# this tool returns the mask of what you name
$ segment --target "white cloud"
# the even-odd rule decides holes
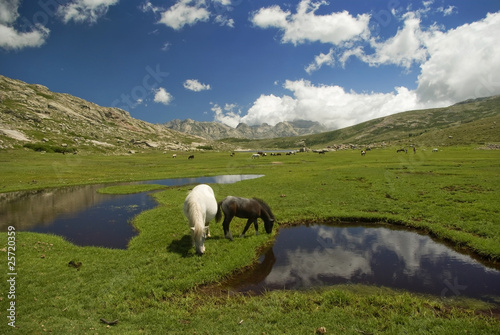
[[[240,121],[251,125],[260,124],[264,122],[274,125],[281,121],[305,119],[319,122],[332,129],[347,127],[358,123],[390,114],[412,109],[418,106],[415,92],[402,87],[397,87],[393,93],[365,93],[347,92],[340,86],[329,86],[325,85],[315,86],[310,81],[304,80],[291,81],[287,80],[284,87],[293,93],[293,97],[286,95],[280,97],[272,95],[261,95],[249,110],[247,115],[241,117]]]
[[[39,24],[34,25],[31,31],[25,32],[18,32],[13,25],[19,17],[18,9],[21,3],[21,0],[14,0],[10,1],[0,1],[0,47],[10,51],[10,49],[19,50],[28,47],[39,47],[44,44],[49,35],[50,31],[49,29]]]
[[[489,14],[484,19],[452,29],[446,32],[437,32],[424,42],[430,57],[421,66],[421,72],[418,78],[418,85],[417,92],[419,100],[426,103],[447,102],[453,103],[471,98],[500,94],[500,81],[497,76],[500,72],[500,12]]]
[[[370,46],[375,52],[369,55],[365,54],[364,49],[360,46],[355,47],[345,50],[339,58],[344,67],[345,63],[350,56],[356,56],[363,61],[373,66],[393,64],[409,69],[413,63],[420,63],[426,60],[427,56],[427,51],[424,44],[426,39],[433,34],[435,27],[433,27],[427,32],[422,31],[420,18],[415,13],[409,12],[404,15],[404,26],[397,31],[396,35],[384,41],[380,42],[373,36],[370,40]]]
[[[222,26],[227,26],[231,28],[234,28],[234,20],[225,16],[221,15],[217,15],[215,19],[215,22]]]
[[[166,11],[161,14],[161,18],[159,22],[164,24],[176,30],[180,30],[186,25],[193,25],[198,22],[203,22],[208,20],[210,16],[210,13],[206,7],[204,0],[179,0],[176,4],[172,6]]]
[[[155,91],[154,102],[161,103],[165,105],[169,105],[172,100],[173,100],[173,96],[164,89],[164,88],[161,87]]]
[[[283,31],[282,43],[290,42],[296,45],[308,41],[318,41],[324,43],[330,43],[336,45],[346,41],[362,38],[366,38],[369,34],[368,26],[370,15],[364,14],[353,17],[346,11],[324,15],[315,15],[321,5],[328,4],[324,1],[313,2],[312,0],[302,0],[297,7],[297,11],[294,15],[289,11],[284,11],[278,5],[266,8],[262,8],[251,17],[252,24],[261,28],[277,28]]]
[[[62,19],[65,24],[72,20],[77,23],[83,23],[87,22],[91,24],[96,23],[98,19],[106,14],[110,6],[117,4],[119,0],[75,0],[64,5],[59,6],[57,13]]]
[[[156,13],[162,10],[162,8],[160,7],[155,6],[150,2],[148,1],[139,6],[139,8],[140,10],[145,13],[149,11]]]
[[[454,8],[432,10],[428,2],[424,9],[403,13],[392,13],[400,16],[401,26],[395,35],[384,40],[373,37],[352,40],[338,45],[327,54],[320,53],[306,68],[307,73],[318,70],[324,65],[333,66],[338,63],[346,67],[346,60],[353,55],[371,66],[395,65],[409,71],[416,65],[421,66],[415,91],[404,87],[395,87],[393,92],[354,92],[335,85],[319,85],[303,79],[291,81],[287,80],[283,87],[291,92],[280,96],[270,94],[262,94],[247,111],[246,115],[231,113],[218,110],[217,119],[229,125],[244,122],[250,125],[266,123],[273,125],[282,121],[301,119],[317,121],[333,129],[345,127],[376,118],[408,110],[446,106],[471,98],[500,94],[500,81],[498,77],[500,70],[500,12],[487,15],[484,19],[446,31],[434,24],[425,28],[422,23],[423,15],[438,14],[447,15],[453,12]],[[314,23],[310,31],[294,35],[296,27],[303,27],[304,22],[310,22],[318,19],[314,12],[321,3],[311,4],[308,0],[303,0],[295,16],[277,6],[261,9],[251,18],[254,24],[262,28],[277,27],[284,31],[283,43],[287,41],[297,43],[305,40],[316,41],[332,44],[334,39],[328,40],[315,32]],[[309,6],[309,12],[303,10],[304,5]]]
[[[457,8],[454,6],[451,5],[446,8],[439,8],[439,10],[441,10],[443,12],[444,16],[448,16],[451,15],[455,13],[457,13]]]
[[[214,113],[214,121],[220,122],[234,128],[240,123],[241,119],[241,110],[235,111],[238,107],[234,104],[226,104],[224,109],[217,104],[213,104],[213,106],[211,109]]]
[[[165,42],[161,48],[162,51],[168,51],[171,46],[171,43],[169,42]]]
[[[185,81],[183,85],[184,87],[185,88],[192,91],[199,92],[205,90],[210,90],[211,88],[209,84],[203,84],[198,81],[199,80],[193,79],[189,79]]]
[[[17,50],[22,49],[26,47],[39,47],[44,44],[49,35],[50,30],[45,27],[40,25],[36,25],[32,31],[23,33],[17,31],[12,27],[0,24],[0,47],[7,49],[12,49]]]
[[[333,52],[334,52],[333,48],[331,48],[328,54],[319,53],[321,54],[317,56],[316,55],[314,62],[308,65],[305,69],[305,71],[309,74],[320,69],[323,65],[333,66],[335,63]]]

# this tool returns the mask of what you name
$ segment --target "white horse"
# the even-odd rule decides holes
[[[201,255],[205,252],[204,242],[206,237],[210,237],[209,227],[208,224],[216,215],[218,207],[212,188],[209,185],[201,184],[194,188],[187,196],[184,203],[184,215],[188,218],[193,242],[197,253]]]

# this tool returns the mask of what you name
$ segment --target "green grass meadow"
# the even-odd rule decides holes
[[[9,288],[7,262],[8,233],[0,233],[0,254],[3,258],[0,303],[0,333],[43,334],[318,334],[326,330],[326,334],[500,334],[499,306],[458,297],[443,299],[384,288],[355,285],[344,285],[308,291],[276,291],[253,297],[227,292],[216,284],[256,261],[260,250],[273,241],[279,226],[269,235],[263,233],[257,236],[250,228],[246,238],[224,239],[221,223],[210,223],[212,237],[206,240],[206,255],[196,256],[191,243],[187,221],[182,212],[183,202],[192,185],[170,187],[148,186],[116,186],[103,188],[102,192],[123,193],[143,191],[152,187],[158,206],[137,216],[132,223],[140,233],[130,241],[128,250],[76,246],[57,236],[16,231],[15,268],[15,299],[8,298]],[[218,201],[229,195],[262,198],[270,205],[280,225],[346,221],[359,221],[406,226],[426,233],[485,260],[500,262],[500,150],[477,150],[473,147],[445,147],[434,153],[431,148],[419,148],[416,153],[396,153],[396,148],[374,149],[362,157],[357,150],[331,152],[321,155],[310,152],[287,156],[251,158],[251,153],[207,152],[195,153],[195,159],[187,160],[188,153],[178,153],[174,160],[171,154],[149,153],[130,155],[77,155],[43,154],[26,150],[0,152],[0,192],[6,192],[85,184],[231,174],[264,174],[261,178],[229,184],[211,185]],[[16,313],[15,328],[9,327],[8,309],[10,301],[15,301]],[[235,218],[231,224],[232,235],[239,236],[246,221]],[[116,325],[105,325],[100,318],[119,321]],[[78,268],[67,266],[71,260],[82,265]]]

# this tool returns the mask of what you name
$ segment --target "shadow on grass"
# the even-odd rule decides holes
[[[172,241],[167,247],[168,252],[176,253],[183,257],[183,258],[187,258],[195,256],[199,256],[194,252],[194,248],[192,240],[190,235],[183,235],[180,239]],[[212,236],[207,239],[214,240],[219,240],[223,238],[217,236]]]
[[[194,256],[194,253],[190,252],[190,250],[193,246],[192,242],[191,237],[190,235],[184,235],[181,239],[177,240],[173,240],[167,247],[167,251],[170,252],[176,253],[180,255],[185,258]]]

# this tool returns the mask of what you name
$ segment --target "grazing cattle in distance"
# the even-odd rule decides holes
[[[194,155],[191,155],[187,158],[190,159],[194,159]]]
[[[252,157],[252,159],[256,158],[260,158],[260,155],[258,154],[253,154]]]
[[[397,149],[397,153],[402,152],[406,152],[407,154],[407,151],[403,148],[399,148],[401,149]]]
[[[365,156],[366,152],[367,151],[363,150],[361,152],[361,156]]]
[[[177,158],[177,154],[173,154],[172,157],[173,158]]]
[[[438,152],[438,150],[439,149],[435,148],[431,151],[434,152]]]

